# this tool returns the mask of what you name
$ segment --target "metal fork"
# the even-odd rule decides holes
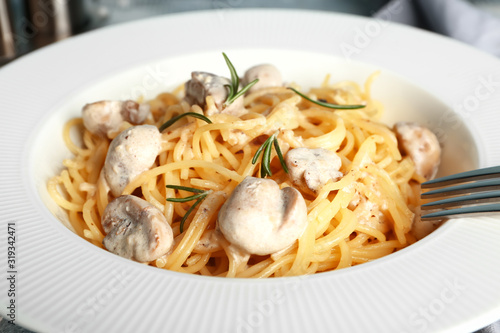
[[[500,166],[492,167],[474,170],[443,177],[422,183],[421,187],[423,192],[421,197],[425,202],[429,199],[433,199],[433,201],[421,205],[421,220],[441,220],[446,218],[473,215],[480,213],[485,214],[500,212]]]

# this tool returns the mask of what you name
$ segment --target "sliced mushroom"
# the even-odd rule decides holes
[[[243,95],[227,106],[224,105],[227,99],[229,90],[226,86],[231,84],[229,79],[205,72],[192,72],[191,76],[192,76],[191,80],[187,81],[185,85],[185,100],[192,105],[195,104],[205,109],[205,115],[210,116],[216,113],[224,113],[236,116],[240,116],[247,112],[243,105]],[[211,96],[215,102],[216,109],[210,108],[206,108],[206,100],[207,96]]]
[[[305,201],[301,195],[296,189],[289,187],[280,190],[279,185],[273,180],[250,177],[246,177],[234,190],[219,212],[218,217],[218,226],[224,236],[229,242],[250,254],[265,255],[276,252],[292,244],[301,236],[307,225],[307,209]]]
[[[439,167],[441,156],[441,148],[438,140],[435,134],[427,128],[416,123],[404,122],[399,122],[395,124],[394,129],[401,149],[405,153],[413,160],[416,169],[416,173],[422,176],[428,180],[434,178],[437,173]]]
[[[256,79],[260,79],[257,83],[248,90],[248,92],[253,92],[263,88],[272,87],[278,87],[283,85],[281,73],[279,71],[274,65],[268,64],[263,64],[252,67],[246,71],[243,80],[242,84],[245,85],[251,82]]]
[[[289,171],[289,176],[294,185],[306,193],[313,194],[317,193],[329,180],[336,181],[344,176],[339,170],[341,166],[341,159],[337,154],[329,150],[321,148],[313,149],[300,147],[290,150],[285,157],[285,162]]]
[[[111,252],[120,256],[140,262],[151,262],[166,254],[171,250],[173,243],[173,232],[165,217],[160,210],[143,199],[129,195],[125,195],[117,198],[110,202],[105,209],[101,220],[103,228],[107,234],[103,241],[104,247]]]
[[[136,125],[142,124],[150,113],[150,109],[148,104],[140,104],[130,100],[125,101],[101,101],[85,105],[82,110],[82,116],[85,127],[93,134],[111,137],[117,132],[118,132],[123,121]]]
[[[112,193],[116,197],[121,195],[125,187],[140,174],[150,168],[154,163],[161,147],[161,135],[156,127],[149,125],[140,125],[125,130],[118,135],[111,143],[106,158],[104,166],[104,177],[108,184]]]

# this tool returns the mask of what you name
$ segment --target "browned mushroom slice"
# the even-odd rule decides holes
[[[137,197],[129,195],[125,195],[117,198],[110,202],[104,211],[101,221],[104,230],[107,234],[103,241],[104,247],[111,252],[128,259],[130,259],[140,262],[149,262],[157,259],[166,254],[171,250],[173,243],[173,234],[171,228],[162,212],[146,201]]]
[[[195,104],[205,109],[205,114],[210,116],[216,113],[224,113],[236,116],[239,116],[247,112],[243,105],[243,95],[229,105],[225,105],[228,95],[228,88],[225,86],[231,84],[229,79],[205,72],[192,72],[191,76],[192,76],[191,80],[187,81],[185,85],[185,100],[192,105]],[[206,108],[206,100],[207,96],[211,96],[215,102],[216,109],[210,108]]]

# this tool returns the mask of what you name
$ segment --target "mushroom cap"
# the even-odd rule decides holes
[[[263,88],[272,87],[278,87],[283,85],[282,78],[280,71],[273,65],[269,64],[260,64],[262,65],[257,65],[250,68],[245,72],[243,79],[243,86],[251,82],[256,79],[260,79],[255,85],[250,88],[248,92],[253,92]]]
[[[172,230],[165,217],[160,210],[143,199],[130,195],[124,195],[115,199],[108,204],[104,211],[101,221],[103,228],[107,234],[103,241],[103,246],[111,252],[120,256],[140,262],[149,262],[155,260],[169,252],[172,247],[174,239]]]
[[[344,175],[339,171],[342,162],[339,156],[335,153],[329,150],[321,148],[312,149],[301,147],[292,149],[288,151],[285,157],[285,162],[289,171],[289,176],[294,185],[306,193],[315,194],[330,180],[336,181]]]
[[[230,114],[236,116],[240,116],[247,112],[243,104],[244,100],[243,96],[239,97],[229,105],[225,106],[224,104],[228,97],[228,89],[225,85],[231,85],[231,81],[228,79],[211,73],[195,71],[191,73],[192,79],[186,82],[185,87],[186,94],[185,98],[188,103],[198,105],[204,109],[206,105],[206,97],[210,95],[213,99],[217,109],[209,109],[205,110],[206,115],[210,116],[217,113],[221,113]]]
[[[218,215],[218,226],[226,239],[234,245],[251,254],[266,255],[279,251],[294,243],[303,233],[307,224],[307,209],[305,201],[298,190],[288,187],[280,190],[279,186],[274,180],[251,177],[246,177],[234,190],[231,195],[221,208]]]
[[[230,80],[226,78],[218,76],[214,74],[205,72],[196,71],[191,73],[191,80],[187,81],[185,85],[186,95],[186,99],[192,104],[196,104],[202,107],[206,106],[206,97],[210,95],[219,109],[228,97],[228,89],[224,86],[231,84]]]
[[[414,163],[416,173],[422,176],[428,180],[434,178],[438,170],[441,158],[441,149],[440,144],[435,134],[427,128],[416,123],[408,122],[397,122],[394,127],[399,144],[403,151],[410,156]]]
[[[115,197],[121,195],[127,184],[143,172],[149,169],[154,163],[161,148],[161,135],[156,127],[151,125],[141,125],[128,128],[119,134],[111,143],[109,147],[104,166],[104,176],[109,186],[112,193]]]
[[[98,135],[106,136],[118,131],[123,120],[121,113],[122,105],[122,101],[99,101],[94,103],[86,104],[82,110],[82,117],[85,128],[92,133]]]
[[[148,104],[140,104],[131,100],[121,101],[112,101],[104,100],[84,105],[82,111],[82,115],[84,126],[93,134],[111,137],[114,133],[118,132],[123,121],[127,121],[134,125],[142,124],[150,113],[150,108]]]

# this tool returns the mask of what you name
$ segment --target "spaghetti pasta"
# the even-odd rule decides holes
[[[153,166],[128,183],[122,194],[132,194],[143,198],[162,212],[173,230],[174,242],[173,250],[148,264],[159,268],[207,276],[260,278],[310,274],[348,267],[376,259],[403,248],[416,241],[411,230],[419,195],[418,185],[424,179],[416,173],[412,159],[401,154],[394,131],[378,121],[383,111],[383,105],[372,99],[370,88],[377,74],[372,74],[364,86],[348,81],[331,84],[329,75],[320,87],[311,89],[308,95],[312,98],[330,103],[362,104],[365,108],[354,110],[331,110],[307,101],[285,87],[265,87],[249,93],[244,98],[246,113],[240,116],[218,113],[210,115],[211,124],[198,119],[184,117],[161,134],[161,148]],[[302,193],[307,206],[307,226],[297,241],[280,251],[265,256],[240,253],[217,230],[217,216],[221,207],[236,187],[246,176],[260,176],[260,162],[253,164],[252,159],[264,139],[275,133],[284,156],[292,149],[302,147],[327,149],[340,156],[342,177],[323,186],[315,193]],[[65,170],[48,181],[48,190],[54,201],[67,213],[74,232],[100,248],[105,234],[101,221],[106,206],[113,199],[102,173],[111,138],[90,133],[83,125],[81,118],[69,120],[64,128],[63,139],[74,157],[63,162]],[[182,99],[184,92],[182,87],[175,93],[162,93],[148,103],[152,112],[144,123],[159,126],[176,115],[187,112],[203,114],[204,110],[196,104],[191,105]],[[174,189],[165,187],[170,184],[212,191],[188,218],[182,233],[180,221],[190,207],[190,203],[177,203],[166,200],[177,195]],[[295,186],[281,167],[276,152],[272,152],[270,161],[271,177],[282,188]],[[73,142],[70,135],[75,131],[82,139],[82,145]],[[208,95],[206,108],[216,107],[213,98]],[[125,121],[120,128],[124,129],[133,125]]]

